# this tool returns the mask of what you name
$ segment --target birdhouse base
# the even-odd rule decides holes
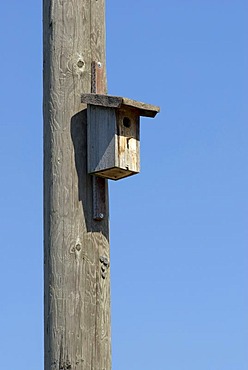
[[[138,172],[131,171],[126,169],[122,169],[117,167],[113,167],[113,168],[108,169],[97,172],[92,173],[90,174],[94,175],[108,179],[114,180],[118,180],[138,173]]]

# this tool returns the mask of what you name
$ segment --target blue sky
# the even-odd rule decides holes
[[[156,119],[141,119],[141,174],[110,184],[113,370],[248,370],[248,297],[247,293],[248,267],[247,241],[248,137],[248,25],[247,21],[248,5],[247,1],[209,0],[182,1],[142,0],[130,1],[106,0],[108,89],[110,93],[160,105],[161,112]],[[43,326],[42,179],[42,41],[41,3],[33,0],[13,1],[0,3],[1,88],[0,153],[1,181],[0,286],[1,295],[0,336],[1,367],[13,370],[41,370],[43,366]]]

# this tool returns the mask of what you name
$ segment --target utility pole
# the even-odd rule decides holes
[[[44,329],[45,341],[45,370],[111,370],[110,299],[109,250],[109,220],[107,180],[103,179],[98,183],[98,178],[87,174],[87,122],[86,105],[81,103],[81,94],[90,92],[106,94],[105,43],[105,0],[43,0],[44,94],[43,110],[44,116],[44,284],[45,305],[44,314],[45,325]],[[105,200],[98,210],[96,195],[94,204],[92,200],[94,189],[98,189],[96,193]]]
[[[139,173],[140,167],[140,116],[153,117],[159,112],[159,107],[122,97],[106,95],[105,22],[105,0],[43,0],[44,99],[43,103],[44,123],[44,286],[45,306],[44,310],[45,370],[111,370],[110,297],[110,272],[108,183],[108,179],[117,180]]]

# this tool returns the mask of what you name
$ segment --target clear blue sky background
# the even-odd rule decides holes
[[[113,370],[248,370],[248,227],[248,162],[248,2],[244,0],[141,0],[106,0],[108,81],[109,93],[126,96],[162,106],[160,115],[155,120],[143,119],[141,131],[141,159],[142,171],[140,175],[110,184]],[[41,370],[43,366],[43,328],[42,177],[42,45],[41,2],[33,0],[0,2],[0,51],[1,84],[0,151],[1,178],[0,187],[1,226],[0,241],[0,290],[1,294],[0,323],[0,345],[1,369],[16,370]]]

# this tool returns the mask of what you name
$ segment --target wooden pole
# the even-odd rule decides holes
[[[45,339],[45,370],[111,370],[110,307],[109,242],[109,225],[107,186],[105,192],[106,201],[104,214],[98,220],[94,219],[93,199],[93,181],[91,176],[87,175],[87,120],[86,107],[82,105],[80,97],[82,93],[92,92],[92,62],[100,62],[103,69],[101,84],[102,88],[101,94],[106,92],[105,53],[105,0],[43,0],[44,79],[44,99],[43,103],[44,119],[44,287],[45,304],[44,313],[45,325],[44,329]]]

